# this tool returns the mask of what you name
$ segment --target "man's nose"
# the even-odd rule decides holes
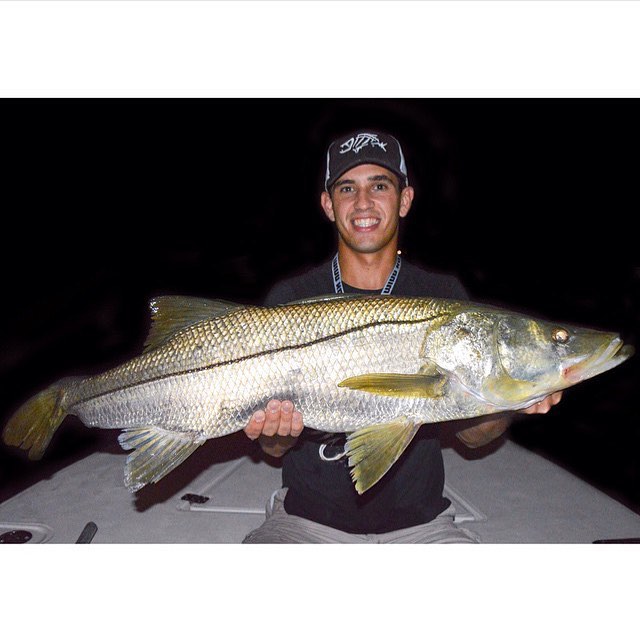
[[[372,199],[368,189],[358,189],[356,194],[355,207],[358,210],[365,210],[371,207],[372,203]]]

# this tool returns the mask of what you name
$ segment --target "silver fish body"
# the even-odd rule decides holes
[[[152,301],[153,324],[145,353],[101,375],[59,385],[51,393],[59,412],[76,414],[87,426],[122,429],[121,446],[135,451],[128,457],[124,480],[133,491],[164,476],[207,439],[219,437],[243,429],[253,413],[273,397],[292,400],[303,415],[305,426],[324,431],[349,433],[348,450],[357,491],[365,491],[385,473],[404,450],[421,424],[467,418],[525,407],[547,395],[619,364],[631,354],[616,334],[552,324],[496,308],[465,302],[424,298],[360,297],[347,296],[272,307],[244,307],[217,301],[171,297]],[[5,441],[42,452],[42,443],[19,437],[18,420],[11,420],[5,432]]]
[[[85,379],[69,390],[66,401],[70,412],[78,415],[87,426],[126,429],[143,425],[151,425],[174,431],[195,431],[210,439],[244,429],[250,416],[274,397],[291,399],[304,415],[306,426],[328,432],[349,432],[405,414],[417,420],[432,422],[473,415],[473,409],[430,398],[375,396],[339,387],[340,381],[370,372],[413,374],[426,362],[420,351],[428,329],[453,308],[453,304],[430,300],[419,306],[412,301],[379,298],[372,300],[325,302],[269,308],[246,308],[187,327],[168,342],[104,374]]]

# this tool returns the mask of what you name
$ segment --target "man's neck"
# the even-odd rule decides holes
[[[384,287],[394,267],[397,255],[397,246],[392,243],[378,252],[369,254],[356,252],[341,243],[338,248],[338,255],[342,279],[344,283],[358,289],[369,290],[378,290]]]

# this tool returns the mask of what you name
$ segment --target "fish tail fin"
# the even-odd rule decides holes
[[[28,459],[35,460],[42,458],[43,454],[57,429],[68,413],[65,403],[66,393],[73,381],[78,379],[66,379],[58,382],[34,396],[26,402],[11,416],[4,429],[2,438],[5,444],[18,447],[28,452]]]

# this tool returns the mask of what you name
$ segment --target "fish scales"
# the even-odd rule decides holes
[[[395,299],[390,306],[377,298],[350,304],[346,299],[315,305],[305,304],[271,308],[249,307],[187,327],[167,343],[103,374],[86,379],[68,397],[70,408],[89,426],[124,428],[146,424],[173,430],[197,430],[212,438],[242,429],[253,412],[272,397],[291,398],[303,412],[308,426],[328,431],[353,431],[371,420],[390,417],[403,403],[397,399],[379,398],[372,404],[358,394],[339,389],[336,382],[371,370],[413,372],[420,367],[419,353],[424,331],[419,325],[439,318],[450,310],[438,300],[429,305],[419,305],[407,299]],[[408,408],[419,403],[412,400],[404,403]],[[402,335],[413,339],[397,340]]]

